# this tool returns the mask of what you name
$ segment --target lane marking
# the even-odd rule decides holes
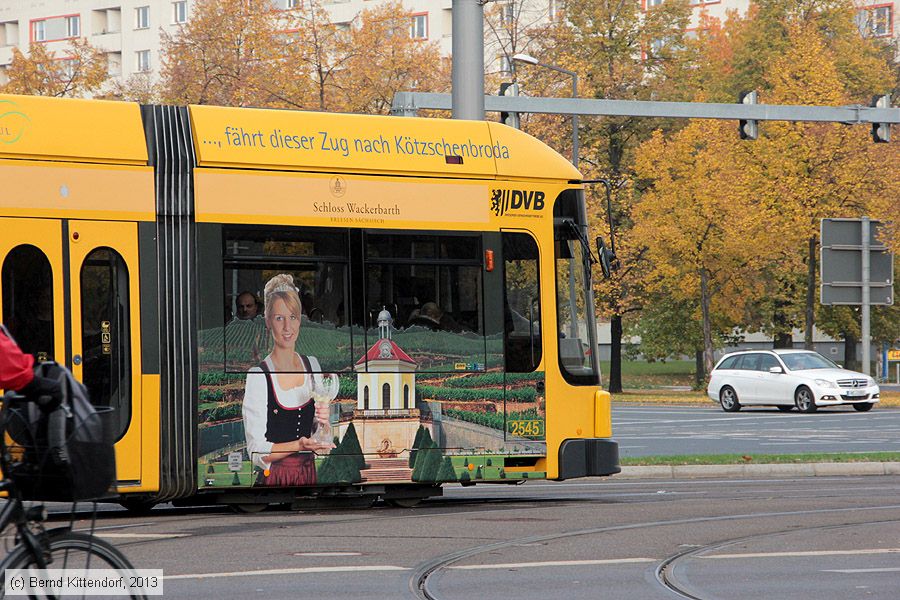
[[[828,570],[821,570],[821,572],[830,572],[846,574],[867,573],[897,572],[900,572],[900,568],[872,568],[870,569],[850,569]]]
[[[710,559],[731,559],[754,558],[785,557],[822,556],[863,555],[880,554],[887,554],[900,553],[900,548],[883,548],[881,549],[837,550],[829,551],[825,550],[821,551],[809,551],[754,553],[730,554],[723,554],[704,556],[701,558]]]
[[[165,580],[196,579],[201,579],[225,577],[243,577],[323,573],[392,571],[408,571],[410,568],[388,565],[374,565],[372,566],[350,566],[293,568],[229,572],[204,573],[176,575],[166,575]]]
[[[500,569],[544,567],[573,566],[588,566],[622,564],[632,564],[652,562],[657,562],[659,559],[636,557],[634,558],[610,559],[582,560],[564,561],[531,562],[496,564],[490,564],[459,566],[454,566],[448,567],[448,569],[459,570],[477,570]]]
[[[122,539],[137,539],[141,538],[152,539],[168,539],[189,537],[193,534],[183,533],[170,533],[166,534],[162,533],[119,533],[97,532],[96,535],[101,538]]]

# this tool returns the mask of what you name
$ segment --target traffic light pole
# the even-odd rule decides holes
[[[794,105],[740,104],[640,101],[574,98],[509,97],[486,95],[484,99],[484,110],[490,112],[505,112],[606,116],[725,119],[731,120],[833,122],[848,124],[900,124],[900,107],[871,107],[856,105],[840,107]],[[451,109],[451,94],[416,92],[397,92],[394,97],[392,105],[392,114],[400,116],[416,116],[418,109]]]

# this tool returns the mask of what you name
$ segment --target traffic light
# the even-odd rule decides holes
[[[758,121],[754,119],[741,119],[739,122],[739,131],[741,140],[756,140],[758,137]],[[756,105],[758,96],[756,91],[750,91],[748,92],[742,92],[739,97],[739,103],[746,105]]]
[[[872,125],[872,138],[875,143],[886,143],[890,142],[890,124],[873,122]],[[884,95],[882,96],[875,96],[872,101],[871,106],[875,108],[890,108],[890,95]]]
[[[503,82],[500,86],[499,95],[503,96],[512,97],[518,96],[518,84],[514,82]],[[519,117],[518,113],[512,112],[500,112],[500,118],[501,122],[517,129],[519,128]]]

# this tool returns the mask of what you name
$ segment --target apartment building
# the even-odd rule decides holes
[[[71,39],[84,38],[107,55],[110,77],[124,79],[135,73],[157,74],[160,63],[160,31],[172,33],[189,20],[195,0],[0,0],[0,84],[6,80],[6,72],[16,47],[24,51],[33,43],[46,44],[49,50],[61,52]],[[452,0],[404,0],[404,5],[411,10],[410,36],[438,42],[443,52],[449,56],[452,46]],[[864,34],[879,37],[893,37],[897,29],[897,1],[859,0],[858,25]],[[495,19],[501,23],[505,20],[516,18],[520,24],[533,24],[553,17],[558,0],[510,0],[495,3]],[[690,0],[693,13],[691,31],[699,28],[702,14],[724,19],[728,10],[746,11],[751,0]],[[321,0],[323,6],[330,14],[333,22],[350,26],[359,11],[387,0]],[[507,70],[509,66],[500,48],[500,40],[487,31],[486,64],[490,70]],[[278,8],[287,10],[298,6],[302,0],[270,0]],[[632,0],[640,3],[645,11],[661,4],[666,0]]]

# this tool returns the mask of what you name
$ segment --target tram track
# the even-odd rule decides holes
[[[433,558],[416,566],[408,580],[409,589],[419,600],[443,600],[431,583],[438,574],[462,560],[479,555],[526,544],[535,544],[582,536],[660,527],[768,518],[845,513],[849,512],[856,513],[872,511],[900,509],[900,504],[865,507],[816,509],[799,511],[766,512],[666,520],[582,529],[558,533],[511,539],[467,548]],[[792,528],[763,534],[730,540],[699,548],[693,548],[663,560],[656,570],[658,580],[663,587],[689,600],[705,600],[700,596],[694,595],[676,582],[666,580],[667,567],[688,556],[692,556],[714,547],[725,546],[753,538],[793,533],[804,529]],[[813,530],[892,521],[879,520],[836,524],[807,528]]]
[[[676,568],[680,562],[689,560],[739,544],[754,542],[774,537],[809,532],[835,530],[857,525],[861,523],[844,523],[787,529],[723,540],[710,544],[688,549],[666,558],[658,565],[655,571],[656,578],[661,586],[687,600],[706,600],[701,591],[693,589],[691,585],[678,576]],[[869,521],[862,524],[869,525],[874,525],[900,522],[900,518],[891,520]]]

